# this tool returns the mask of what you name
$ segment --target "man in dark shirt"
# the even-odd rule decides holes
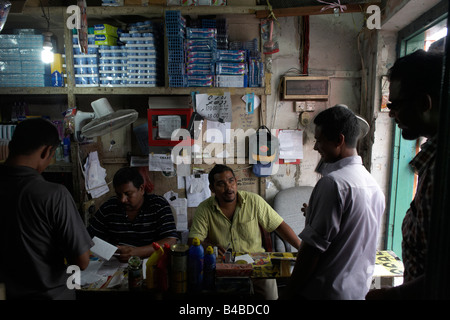
[[[119,259],[125,262],[132,256],[138,256],[142,258],[150,257],[154,250],[152,244],[154,242],[161,244],[167,243],[170,245],[175,244],[177,240],[177,234],[173,215],[169,204],[163,197],[152,194],[146,194],[145,189],[144,180],[137,168],[125,167],[117,171],[113,180],[116,195],[104,203],[91,219],[88,229],[90,234],[118,246]]]
[[[78,266],[81,270],[87,268],[89,261],[89,249],[93,244],[69,191],[62,185],[46,181],[41,174],[49,164],[60,141],[58,132],[55,126],[47,120],[39,118],[24,121],[18,124],[9,145],[10,154],[4,165],[0,165],[0,253],[0,283],[5,282],[7,299],[75,299],[75,291],[68,287],[68,267],[65,262]]]
[[[441,83],[443,63],[443,54],[436,52],[426,52],[421,49],[411,54],[399,59],[390,70],[390,94],[388,107],[390,111],[389,116],[393,118],[402,132],[403,139],[415,140],[421,137],[427,138],[427,142],[421,146],[421,150],[411,162],[410,164],[418,175],[418,182],[415,196],[406,214],[402,224],[402,256],[405,269],[403,285],[388,289],[380,289],[369,292],[365,299],[413,299],[424,298],[425,286],[425,273],[428,250],[429,228],[431,217],[432,198],[434,191],[433,184],[437,145]]]

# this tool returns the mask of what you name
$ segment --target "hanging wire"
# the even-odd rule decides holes
[[[44,6],[42,2],[42,0],[40,0],[40,6],[43,14],[43,18],[46,19],[47,23],[47,31],[49,31],[50,27],[50,7],[48,4],[47,9],[47,14],[46,14]]]
[[[271,5],[269,0],[266,0],[267,5],[270,13],[269,14],[267,18],[267,19],[271,19],[277,21],[277,19],[273,11],[273,9]]]

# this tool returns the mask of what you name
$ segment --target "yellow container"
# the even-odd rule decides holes
[[[155,282],[155,276],[154,278],[156,266],[160,258],[164,253],[164,249],[158,243],[154,242],[152,245],[155,250],[152,254],[148,259],[146,263],[146,284],[148,289],[152,289],[156,287]]]
[[[55,53],[53,62],[51,64],[51,85],[54,87],[64,87],[64,83],[63,66],[64,61],[61,54]]]

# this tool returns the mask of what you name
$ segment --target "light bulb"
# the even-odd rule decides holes
[[[44,63],[52,63],[54,60],[54,55],[52,49],[52,47],[44,46],[42,51],[41,58]]]
[[[51,33],[53,32],[44,32],[43,35],[44,35],[43,50],[41,56],[42,61],[45,63],[52,63],[54,60],[54,56],[52,50],[52,43],[51,38],[53,34]]]

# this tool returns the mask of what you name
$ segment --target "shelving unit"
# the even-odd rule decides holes
[[[49,7],[51,21],[49,30],[56,30],[55,34],[60,42],[58,46],[58,52],[62,52],[63,44],[66,49],[66,87],[36,87],[32,88],[24,87],[0,88],[0,96],[21,96],[31,100],[36,96],[57,96],[61,99],[67,101],[67,107],[77,106],[81,100],[85,104],[99,97],[107,97],[121,101],[128,96],[133,96],[127,101],[145,101],[147,96],[172,96],[189,95],[193,92],[221,95],[228,91],[233,96],[242,96],[251,92],[261,97],[262,113],[265,117],[266,100],[265,96],[271,94],[270,81],[270,74],[266,75],[265,87],[228,88],[212,87],[189,87],[177,88],[169,87],[167,81],[165,87],[76,87],[74,79],[72,32],[66,26],[66,22],[72,14],[66,12],[67,7]],[[256,17],[257,11],[266,10],[267,6],[244,6],[206,7],[199,6],[193,7],[176,7],[154,6],[142,7],[138,6],[110,7],[88,7],[87,12],[89,25],[100,23],[108,23],[112,25],[123,25],[134,22],[150,19],[158,19],[162,21],[166,10],[179,10],[183,16],[189,16],[193,18],[200,16],[215,16],[219,18],[237,16],[244,21],[254,21],[255,30],[259,21]],[[46,22],[39,7],[25,7],[22,13],[10,13],[7,23],[17,28],[46,28]],[[65,163],[58,163],[49,168],[48,172],[72,172],[75,180],[79,180],[80,170],[76,157],[72,157],[72,166]],[[127,162],[126,154],[120,153],[105,153],[104,164],[114,168],[122,166]],[[105,149],[106,143],[98,138],[97,143]],[[75,143],[71,151],[77,152],[79,146]],[[167,40],[163,51],[167,52]],[[80,180],[73,184],[78,187]],[[165,75],[167,80],[167,65]],[[265,180],[261,179],[261,186]]]
[[[71,32],[65,25],[71,14],[66,12],[67,7],[49,7],[51,21],[50,28],[64,25],[64,47],[66,48],[67,82],[67,88],[50,87],[30,88],[0,88],[0,95],[37,94],[64,94],[68,96],[69,105],[75,103],[75,95],[97,94],[120,95],[186,95],[193,91],[197,91],[201,93],[217,93],[229,91],[233,94],[244,94],[253,92],[257,95],[265,95],[270,94],[266,88],[214,88],[195,87],[181,88],[161,87],[137,88],[130,87],[112,88],[108,87],[76,88],[74,81],[73,58]],[[87,7],[88,22],[95,21],[106,21],[111,20],[125,24],[133,20],[158,18],[163,19],[165,10],[180,10],[182,15],[189,15],[193,17],[205,15],[223,16],[232,15],[251,15],[254,19],[257,11],[265,10],[267,6],[226,6],[222,7],[206,6],[184,7],[173,6],[169,7],[161,6],[152,6],[144,7],[134,6],[112,7]],[[10,13],[9,19],[14,20],[14,25],[32,28],[40,25],[44,22],[40,8],[32,7],[25,7],[22,13]]]

